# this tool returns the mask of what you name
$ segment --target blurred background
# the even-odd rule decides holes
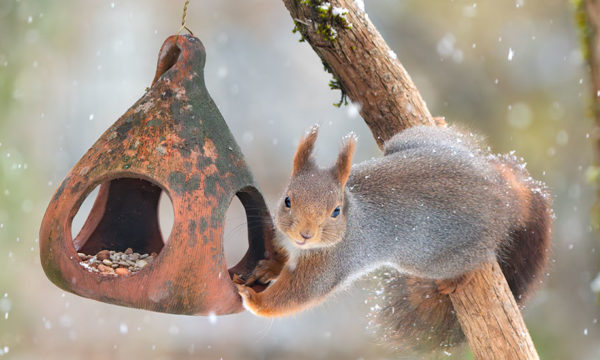
[[[274,320],[258,318],[246,313],[215,318],[167,315],[109,305],[65,293],[47,280],[39,264],[38,231],[45,208],[63,177],[100,135],[141,96],[153,78],[158,50],[164,39],[178,30],[184,1],[132,0],[47,1],[1,0],[0,5],[0,359],[377,359],[410,358],[381,347],[366,329],[368,306],[365,301],[373,291],[366,279],[314,309],[291,318]],[[526,159],[531,174],[549,184],[555,199],[554,253],[543,288],[528,302],[523,315],[542,359],[600,359],[600,308],[591,285],[599,270],[598,236],[589,225],[589,210],[595,198],[593,187],[586,182],[586,172],[592,162],[591,126],[588,72],[582,56],[572,6],[566,1],[511,0],[502,2],[389,0],[368,0],[365,9],[415,81],[432,113],[485,135],[495,152],[515,151]],[[206,84],[240,145],[271,208],[275,204],[291,171],[291,160],[299,137],[314,123],[322,124],[317,157],[322,166],[333,162],[342,136],[352,130],[360,134],[356,162],[380,155],[377,146],[354,106],[334,108],[340,93],[328,89],[329,76],[307,43],[301,43],[282,1],[264,0],[191,1],[187,23],[207,48]],[[236,201],[229,212],[226,233],[226,259],[231,264],[239,260],[247,247],[242,206]],[[85,202],[73,225],[80,228],[92,200]],[[169,201],[162,203],[164,230],[169,231]],[[470,357],[457,353],[454,358]]]

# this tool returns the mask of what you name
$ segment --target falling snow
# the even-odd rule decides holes
[[[363,12],[365,11],[365,7],[364,0],[354,0],[354,2],[358,9]]]
[[[598,273],[595,279],[591,282],[590,286],[592,291],[598,293],[600,293],[600,273]]]
[[[8,346],[4,346],[0,348],[0,356],[7,355],[9,352],[9,348]]]
[[[215,313],[211,312],[212,313],[209,313],[208,317],[210,324],[214,325],[217,324],[217,317]]]
[[[347,116],[350,118],[355,118],[359,115],[360,109],[360,105],[355,103],[352,103],[348,105],[347,110]]]
[[[566,177],[561,171],[544,164],[562,162],[567,164],[582,142],[588,150],[597,139],[595,132],[576,131],[566,120],[581,117],[581,109],[573,107],[572,98],[580,91],[578,107],[586,96],[593,97],[594,93],[588,90],[589,79],[582,69],[584,65],[577,46],[570,37],[561,35],[573,30],[549,19],[532,11],[539,5],[532,1],[516,0],[504,6],[513,12],[504,14],[499,23],[505,29],[510,25],[510,31],[497,31],[498,27],[494,26],[494,32],[485,29],[485,21],[492,7],[491,3],[464,3],[457,5],[453,20],[463,21],[472,31],[481,25],[482,36],[465,36],[464,30],[449,26],[435,27],[435,31],[425,33],[429,40],[433,38],[433,45],[428,49],[415,49],[415,54],[407,54],[407,61],[413,62],[414,72],[409,67],[410,75],[417,74],[415,81],[427,99],[437,107],[446,106],[447,114],[456,116],[450,123],[475,122],[484,129],[488,127],[488,123],[479,123],[480,119],[473,115],[483,114],[499,121],[493,128],[496,132],[503,128],[501,135],[489,134],[497,142],[498,138],[507,140],[502,146],[513,146],[524,152],[532,148],[537,157],[528,157],[537,167],[539,176],[555,185],[557,210],[563,208],[568,220],[560,219],[556,221],[556,231],[563,231],[573,237],[559,237],[573,242],[557,242],[555,251],[568,259],[559,259],[556,267],[571,265],[567,261],[576,260],[589,250],[585,236],[593,236],[592,228],[586,224],[581,225],[583,214],[587,214],[588,208],[581,205],[578,201],[590,201],[590,186],[580,179],[592,175],[597,180],[600,170],[579,159],[574,160],[569,169],[576,173]],[[0,230],[5,248],[1,255],[3,263],[18,269],[33,263],[39,264],[39,240],[28,228],[37,228],[45,206],[68,169],[93,142],[95,136],[112,122],[128,104],[120,103],[120,99],[131,94],[132,99],[147,86],[148,78],[139,79],[135,73],[125,81],[117,66],[111,63],[111,58],[130,61],[135,66],[154,66],[142,62],[133,50],[151,54],[153,47],[145,44],[132,46],[132,42],[123,30],[128,26],[144,26],[146,33],[153,34],[152,43],[160,41],[162,36],[172,31],[172,27],[149,21],[134,23],[132,15],[140,17],[135,4],[122,3],[118,8],[115,1],[106,2],[97,10],[105,12],[97,14],[101,26],[86,26],[82,30],[86,38],[94,41],[86,47],[73,47],[81,53],[73,55],[70,49],[63,48],[64,53],[41,53],[43,41],[49,42],[43,30],[58,19],[56,9],[61,5],[50,5],[44,14],[35,9],[34,2],[23,8],[24,0],[15,1],[15,22],[23,29],[18,40],[27,51],[15,51],[15,56],[8,54],[13,49],[4,50],[6,54],[0,53],[0,72],[18,75],[8,94],[8,100],[30,104],[38,94],[50,94],[49,88],[39,84],[39,79],[58,80],[50,89],[56,92],[57,98],[76,100],[70,102],[66,110],[51,101],[46,101],[30,108],[34,110],[28,111],[27,106],[19,105],[17,113],[32,123],[33,127],[43,124],[40,128],[49,133],[30,137],[35,152],[25,153],[21,144],[16,145],[9,135],[0,144],[0,170],[5,178],[9,178],[16,183],[22,182],[29,187],[26,178],[45,173],[33,183],[39,186],[31,191],[22,192],[12,183],[1,182],[0,195],[8,198],[12,207],[8,213],[0,207]],[[328,112],[319,108],[319,101],[296,111],[290,107],[295,101],[285,103],[281,84],[302,84],[315,54],[306,57],[302,54],[288,62],[285,71],[273,66],[273,74],[264,78],[285,78],[282,74],[295,76],[272,85],[264,81],[265,90],[271,87],[278,89],[273,94],[266,92],[270,110],[263,112],[256,108],[257,100],[252,92],[254,84],[247,84],[245,76],[268,73],[264,68],[259,67],[262,58],[254,53],[247,54],[249,48],[242,42],[248,38],[240,38],[239,33],[224,26],[217,27],[217,31],[203,36],[210,57],[206,64],[212,66],[210,79],[224,80],[215,86],[214,94],[226,116],[233,132],[246,154],[259,181],[266,181],[272,174],[264,175],[262,151],[273,152],[275,146],[278,151],[291,151],[290,139],[298,135],[288,128],[276,124],[284,123],[281,119],[289,115],[285,123],[296,123],[300,121],[316,121],[331,125],[326,129],[337,137],[327,140],[323,132],[323,142],[335,143],[341,135],[350,130],[342,127],[356,128],[364,125],[360,119],[360,104],[356,102],[336,112]],[[17,354],[28,345],[20,333],[12,332],[14,323],[23,319],[32,319],[25,326],[37,337],[37,341],[80,341],[84,339],[83,332],[89,330],[90,326],[109,339],[120,338],[130,341],[142,339],[151,339],[139,346],[146,352],[158,350],[154,355],[168,358],[169,354],[157,354],[166,350],[168,344],[174,344],[190,354],[211,350],[211,345],[196,338],[199,327],[213,331],[210,341],[230,333],[231,322],[244,329],[250,329],[244,315],[222,319],[212,312],[206,318],[193,318],[151,314],[106,306],[75,297],[56,289],[44,278],[44,305],[39,308],[29,307],[23,308],[22,304],[27,304],[31,301],[22,299],[29,294],[27,289],[16,291],[9,286],[1,290],[10,292],[0,297],[0,324],[8,324],[9,334],[0,343],[0,356],[11,357],[35,358],[35,354]],[[478,96],[468,98],[481,103],[462,107],[460,97],[434,88],[427,78],[427,64],[423,61],[423,69],[419,69],[410,56],[422,56],[426,52],[434,59],[462,65],[453,67],[457,74],[463,74],[472,66],[475,71],[468,74],[460,88],[466,95],[473,86]],[[301,315],[293,321],[294,330],[309,326],[320,341],[337,341],[344,338],[344,329],[338,330],[325,326],[315,329],[314,314],[309,314],[306,321]],[[576,322],[571,319],[567,329],[579,339],[593,339],[597,334],[599,320],[588,316],[585,321]],[[199,19],[220,24],[232,23],[226,12],[216,10],[208,14],[199,13],[191,4],[188,24],[198,23]],[[380,311],[390,304],[381,286],[370,290],[367,308],[374,312]],[[280,328],[274,331],[270,328],[284,325],[252,319],[261,337],[272,337],[268,342],[281,340]],[[589,297],[590,290],[600,294],[600,272],[594,277],[595,273],[586,272],[582,293]],[[545,299],[558,294],[559,287],[558,276],[553,288],[549,288],[534,302],[535,306],[546,306],[542,311],[551,313],[552,309],[547,307]],[[70,58],[77,66],[67,72],[69,79],[57,78],[55,74],[65,74],[57,60]],[[370,136],[362,136],[359,150],[367,152],[370,145],[376,152],[376,146]],[[125,351],[125,343],[116,341],[103,344],[109,352]],[[493,67],[492,55],[496,57],[505,65],[504,54],[512,66],[503,66],[511,70]],[[0,130],[15,131],[15,139],[25,139],[24,132],[11,125]],[[110,104],[117,101],[119,105],[109,111],[103,108],[97,115],[90,111],[98,112],[98,105]],[[11,219],[14,211],[15,216],[34,219],[21,226]],[[44,161],[52,166],[38,163],[34,155],[41,155],[42,149],[49,149]],[[282,175],[290,164],[283,162],[269,167],[268,172],[279,167]],[[364,14],[365,6],[364,0],[354,0],[354,5]],[[528,21],[525,27],[519,17],[528,16],[529,11],[537,17]],[[104,91],[100,100],[89,101],[90,95],[99,95],[95,88]],[[347,9],[332,7],[332,12],[342,16],[347,13]],[[412,104],[406,103],[405,111],[411,114],[415,112]],[[390,49],[386,56],[395,60],[399,56]],[[254,29],[248,29],[249,33],[243,35],[255,40]],[[475,77],[480,70],[485,68],[485,76],[480,79]],[[537,94],[543,92],[542,100],[533,98],[528,94]],[[29,78],[37,79],[35,88],[28,84]],[[234,54],[244,54],[244,61],[237,61]],[[388,30],[386,37],[393,41],[395,34]],[[493,102],[487,102],[488,91],[495,97]],[[241,115],[250,114],[248,121],[240,121]],[[263,190],[277,187],[266,182]],[[557,74],[550,80],[544,78],[544,74]],[[215,358],[229,358],[221,354],[210,354]],[[24,344],[10,343],[12,339],[20,339]],[[85,79],[82,75],[85,71],[94,72]],[[292,94],[297,95],[309,91],[298,91],[294,88]],[[562,99],[560,106],[551,102],[558,98]],[[453,354],[444,348],[443,353],[449,357]],[[285,177],[278,173],[271,177],[277,179]],[[321,71],[320,64],[316,64],[314,72]],[[373,6],[381,10],[382,6],[374,1]],[[151,16],[153,12],[143,12],[144,17]],[[397,310],[392,306],[388,310],[393,314]],[[415,5],[403,4],[406,10]],[[81,99],[85,106],[74,104]],[[92,82],[101,77],[100,85]],[[534,69],[533,74],[524,73],[530,69]],[[129,81],[136,84],[137,88],[130,86]],[[544,277],[550,276],[554,268],[547,273]],[[237,102],[244,111],[237,110]],[[515,49],[520,53],[515,60]],[[600,98],[600,89],[594,94]],[[231,31],[229,35],[218,31]],[[560,92],[556,92],[554,88],[562,88]],[[511,96],[504,95],[507,91],[511,92]],[[540,126],[545,126],[543,131],[538,130]],[[217,344],[211,343],[214,348],[216,352]],[[329,314],[329,308],[325,308],[325,313]],[[35,192],[43,193],[43,198]],[[549,27],[541,24],[554,24]],[[176,21],[180,20],[178,11]],[[230,48],[237,48],[235,53]],[[24,316],[24,311],[31,312]],[[449,77],[453,74],[443,73]],[[248,102],[245,97],[253,99]],[[319,97],[313,96],[310,101]],[[81,68],[77,63],[81,60]],[[249,125],[255,121],[257,125]],[[82,131],[86,127],[91,130]],[[582,158],[590,158],[584,154]],[[530,28],[535,30],[535,36]],[[303,99],[295,102],[302,103]]]

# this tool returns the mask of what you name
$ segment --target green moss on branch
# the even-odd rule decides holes
[[[334,45],[338,40],[339,31],[347,30],[352,28],[352,24],[347,19],[348,10],[333,6],[330,2],[321,0],[297,0],[299,6],[307,6],[310,10],[310,16],[306,20],[294,19],[294,27],[291,33],[300,33],[299,43],[306,41],[309,35],[311,25],[318,36],[327,43]],[[348,104],[347,95],[343,88],[339,79],[335,75],[327,64],[323,63],[325,71],[331,74],[333,78],[329,81],[329,86],[331,90],[341,90],[341,97],[339,102],[332,104],[337,107]],[[353,45],[352,49],[357,49]]]

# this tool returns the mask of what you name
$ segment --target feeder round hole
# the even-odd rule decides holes
[[[99,190],[99,186],[95,186],[93,190],[85,197],[85,199],[79,208],[72,221],[71,226],[71,235],[72,239],[77,238],[84,225],[90,214],[92,207],[96,201]]]
[[[247,215],[241,202],[236,195],[232,200],[225,217],[224,238],[224,252],[225,260],[228,266],[231,267],[239,263],[248,249],[248,230]]]
[[[141,254],[160,253],[166,240],[161,233],[159,221],[159,201],[164,190],[159,186],[145,179],[120,177],[102,183],[98,188],[97,195],[86,219],[77,236],[73,237],[73,244],[77,252],[92,255],[102,250],[112,250],[122,252],[129,248]],[[167,237],[170,232],[170,227],[167,231]],[[87,205],[87,199],[82,203]],[[78,213],[82,211],[81,206]]]
[[[99,191],[102,186],[98,184],[85,198],[73,219],[71,225],[71,236],[74,241],[75,248],[78,252],[82,252],[83,242],[89,241],[84,237],[91,235],[92,229],[88,227],[97,227],[101,216],[105,214],[98,213],[104,209],[106,212],[106,201],[101,204],[97,203]],[[157,213],[160,233],[162,242],[166,244],[172,230],[174,219],[173,205],[167,193],[163,189],[160,194]],[[117,249],[106,249],[109,250],[116,250],[120,251],[124,246],[126,248],[131,247],[135,252],[144,253],[148,253],[145,246],[138,248],[133,248],[134,244],[128,243],[127,239],[119,238],[119,234],[117,234],[116,242],[123,242],[117,245]],[[133,221],[142,222],[148,222],[147,219],[139,218]],[[95,249],[98,247],[89,245],[87,249]],[[151,209],[152,204],[146,204]],[[123,197],[122,201],[129,201]],[[109,185],[110,181],[104,184]],[[92,214],[92,209],[94,209],[94,214]],[[83,225],[87,225],[85,230]],[[84,229],[84,233],[80,232]],[[97,205],[95,210],[94,205]]]
[[[167,193],[163,191],[160,196],[158,212],[159,226],[163,241],[166,244],[169,240],[172,229],[174,222],[174,215],[173,206],[171,201]]]

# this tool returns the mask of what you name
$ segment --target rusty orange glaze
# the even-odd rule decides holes
[[[156,311],[181,314],[226,314],[242,311],[241,302],[229,273],[238,273],[245,277],[266,254],[272,253],[273,228],[270,215],[237,144],[204,85],[203,71],[205,60],[204,47],[198,39],[190,36],[170,36],[160,50],[156,75],[151,88],[112,126],[96,142],[67,175],[52,198],[42,222],[40,233],[40,254],[43,267],[50,280],[65,290],[103,302]],[[77,252],[94,253],[103,249],[123,251],[128,246],[139,252],[156,252],[160,255],[142,270],[132,275],[116,277],[88,271],[79,264]],[[223,235],[225,212],[236,193],[247,210],[250,249],[240,263],[228,270],[223,253]],[[164,243],[158,225],[157,207],[161,191],[171,198],[174,210],[174,224],[168,242]],[[79,235],[72,240],[71,223],[84,198],[99,184],[100,191],[90,214]]]

